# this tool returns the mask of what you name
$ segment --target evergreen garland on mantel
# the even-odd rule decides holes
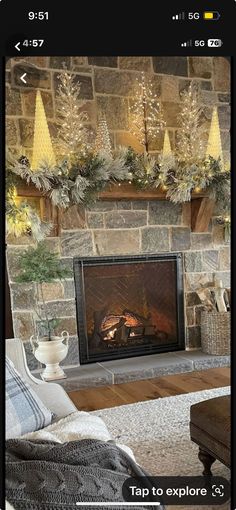
[[[214,198],[219,205],[221,217],[228,220],[230,203],[230,173],[222,170],[220,161],[210,157],[188,167],[177,161],[173,167],[165,166],[165,162],[160,163],[152,156],[146,153],[139,155],[131,148],[122,148],[115,153],[113,157],[104,154],[84,153],[74,159],[72,164],[65,160],[54,167],[50,167],[45,160],[37,170],[32,170],[29,166],[12,155],[8,155],[6,176],[7,184],[6,202],[7,232],[18,236],[24,233],[30,233],[37,241],[42,239],[50,232],[50,225],[42,221],[32,207],[26,203],[17,206],[14,197],[14,193],[21,180],[33,185],[51,198],[53,204],[65,209],[76,204],[86,206],[96,201],[97,194],[106,188],[108,184],[125,182],[132,183],[139,189],[159,188],[166,192],[166,198],[175,203],[183,203],[191,200],[192,191],[208,190],[210,197]]]
[[[65,159],[56,166],[52,167],[48,165],[46,161],[42,162],[38,170],[33,170],[27,165],[9,153],[7,163],[7,179],[12,181],[17,187],[17,177],[23,180],[28,184],[32,184],[44,193],[49,195],[54,205],[64,208],[77,204],[89,205],[96,200],[98,193],[105,189],[108,184],[126,182],[132,183],[139,189],[159,188],[164,190],[168,199],[175,203],[183,203],[191,200],[192,191],[209,190],[209,195],[221,203],[222,208],[225,212],[229,204],[230,192],[230,171],[222,171],[220,160],[216,160],[210,156],[188,166],[180,161],[172,162],[170,169],[163,160],[159,162],[152,156],[146,153],[138,154],[130,147],[122,147],[114,153],[113,157],[102,152],[97,154],[91,153],[81,154],[71,162]]]
[[[56,141],[57,155],[57,164],[52,166],[46,159],[39,162],[38,168],[32,168],[26,157],[9,152],[7,156],[6,187],[7,231],[16,235],[29,232],[39,241],[47,232],[50,226],[42,222],[35,211],[27,203],[18,205],[15,200],[16,190],[21,180],[33,185],[51,198],[53,204],[65,209],[76,204],[88,205],[95,201],[99,192],[105,189],[108,184],[125,182],[132,183],[139,189],[159,188],[166,192],[166,198],[175,203],[183,203],[191,200],[192,191],[208,190],[210,197],[214,198],[220,206],[223,218],[229,217],[230,191],[230,171],[226,170],[222,158],[215,159],[210,152],[203,154],[202,142],[201,109],[198,104],[196,87],[190,85],[188,90],[182,93],[182,111],[180,115],[180,124],[176,151],[172,154],[168,132],[165,133],[165,141],[162,154],[155,157],[145,150],[142,154],[137,153],[130,147],[121,147],[112,152],[103,142],[93,148],[89,141],[89,131],[83,123],[87,118],[82,108],[84,103],[80,98],[80,84],[75,84],[69,73],[62,73],[59,77],[60,85],[58,91],[57,106],[60,117],[60,130]],[[103,129],[103,135],[108,143],[107,130]],[[159,111],[156,121],[163,122]],[[42,102],[41,113],[45,116]]]

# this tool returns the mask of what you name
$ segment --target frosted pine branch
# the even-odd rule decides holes
[[[81,86],[79,82],[76,82],[72,74],[67,72],[63,72],[58,77],[59,81],[59,85],[56,100],[59,129],[56,141],[59,153],[63,156],[67,155],[68,156],[74,155],[81,151],[85,151],[87,146],[89,133],[84,124],[88,121],[88,114],[80,109],[86,104],[86,101],[80,99]]]
[[[203,158],[203,136],[204,128],[201,121],[202,109],[198,101],[198,94],[196,86],[191,83],[188,89],[181,94],[182,105],[179,117],[179,124],[180,126],[177,133],[176,154],[178,160],[190,164],[198,161]]]

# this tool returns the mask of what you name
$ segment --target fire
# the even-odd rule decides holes
[[[116,331],[117,331],[117,328],[114,328],[114,329],[108,332],[106,338],[105,336],[104,340],[109,340],[114,339]]]

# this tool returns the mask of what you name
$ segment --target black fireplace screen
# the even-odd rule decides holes
[[[97,361],[101,361],[181,349],[184,345],[182,259],[181,254],[166,254],[161,256],[103,257],[74,258],[74,273],[76,293],[78,333],[79,340],[80,360],[81,364]]]

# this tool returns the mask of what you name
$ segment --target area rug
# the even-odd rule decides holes
[[[193,475],[200,475],[202,471],[202,465],[198,459],[198,447],[190,439],[189,430],[190,406],[195,403],[230,393],[230,387],[211,389],[172,397],[168,397],[96,411],[89,413],[101,417],[105,422],[109,431],[115,440],[128,446],[133,450],[136,460],[153,475]],[[229,470],[217,460],[213,466],[213,472],[218,475],[229,476]]]
[[[106,424],[109,431],[117,443],[123,443],[133,450],[136,460],[141,465],[151,474],[155,476],[182,476],[186,475],[193,476],[202,474],[202,465],[198,459],[198,446],[191,441],[189,433],[190,405],[219,396],[230,394],[230,387],[212,389],[171,397],[161,398],[153,400],[96,411],[90,413],[101,417]],[[197,506],[168,506],[165,510],[216,510],[229,510],[230,506],[229,502],[219,506]],[[230,470],[217,461],[213,464],[212,473],[230,479]]]

